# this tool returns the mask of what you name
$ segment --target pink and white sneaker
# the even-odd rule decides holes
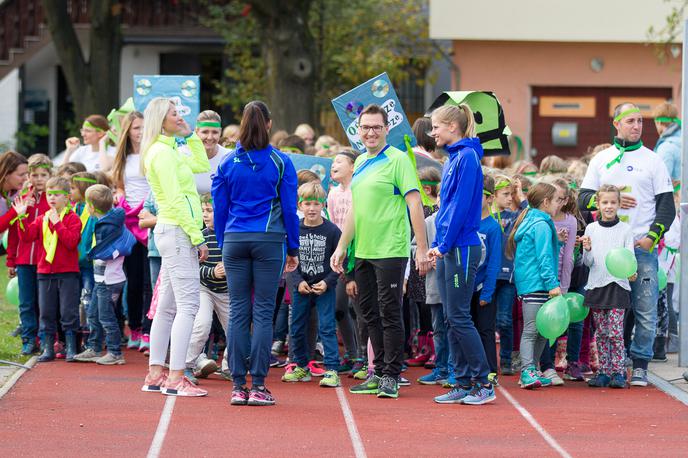
[[[245,387],[239,386],[235,386],[232,391],[231,395],[230,404],[233,405],[247,405],[249,398],[249,390]]]
[[[139,345],[140,345],[141,335],[139,331],[137,330],[131,330],[130,333],[127,344],[127,349],[138,349]]]
[[[277,402],[270,392],[265,386],[258,387],[254,387],[250,390],[247,405],[254,406],[268,406],[273,405]]]
[[[319,377],[323,377],[327,371],[323,366],[323,364],[319,362],[315,361],[310,361],[307,366],[310,370],[312,376]]]
[[[143,353],[144,352],[150,349],[150,338],[148,334],[139,334],[140,340],[138,348],[138,351]]]
[[[146,392],[151,392],[160,393],[163,386],[167,379],[167,374],[163,371],[158,378],[154,379],[148,373],[145,379],[144,384],[140,390]]]
[[[181,377],[179,380],[171,382],[169,379],[166,380],[161,389],[162,394],[171,396],[190,397],[199,397],[206,396],[208,392],[194,385],[185,377]]]

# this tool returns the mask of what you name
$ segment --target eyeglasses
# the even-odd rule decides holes
[[[380,125],[369,126],[365,125],[360,125],[359,128],[362,133],[367,133],[371,131],[371,129],[374,133],[378,134],[381,133],[384,126]]]

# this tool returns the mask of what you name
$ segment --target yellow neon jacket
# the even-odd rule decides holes
[[[186,140],[192,155],[186,156],[178,151],[174,137],[160,135],[156,141],[146,152],[144,162],[146,173],[146,177],[150,185],[158,205],[157,219],[159,223],[177,225],[188,235],[193,245],[197,246],[205,242],[201,230],[203,225],[202,214],[199,196],[197,192],[194,174],[210,171],[210,165],[202,141],[195,133]]]

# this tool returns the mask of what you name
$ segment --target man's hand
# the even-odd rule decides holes
[[[420,276],[425,276],[428,271],[430,270],[431,266],[431,261],[429,257],[429,253],[424,249],[417,249],[415,258],[416,268]]]
[[[330,262],[330,266],[332,270],[339,274],[344,273],[343,262],[346,256],[346,248],[338,246],[331,257]]]
[[[620,209],[631,209],[636,207],[637,205],[637,200],[629,194],[623,193],[621,195]]]
[[[213,273],[216,278],[225,278],[226,275],[225,272],[224,264],[221,262],[217,264],[216,265],[213,272]]]
[[[305,295],[309,294],[313,292],[310,286],[309,286],[307,282],[303,281],[301,281],[298,286],[298,292],[303,295]]]
[[[312,292],[313,292],[317,295],[321,295],[325,293],[328,288],[326,283],[323,279],[321,281],[311,286]]]
[[[638,247],[643,249],[644,250],[649,252],[652,247],[654,244],[654,240],[648,237],[645,237],[635,242],[635,247]]]
[[[346,292],[349,297],[353,299],[357,298],[358,292],[358,288],[356,282],[352,280],[353,281],[349,281],[346,285]]]

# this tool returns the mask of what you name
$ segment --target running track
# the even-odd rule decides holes
[[[139,391],[148,360],[139,353],[126,352],[127,365],[111,367],[61,361],[39,365],[27,373],[0,401],[0,457],[125,456],[129,457],[310,456],[528,456],[688,456],[688,407],[652,387],[621,390],[592,390],[583,383],[568,382],[566,386],[530,391],[518,389],[515,377],[504,377],[495,404],[479,407],[433,404],[432,397],[446,390],[414,384],[401,389],[400,399],[392,400],[347,393],[353,379],[343,378],[344,390],[319,388],[316,383],[287,384],[279,381],[282,369],[271,370],[268,383],[279,404],[273,407],[237,407],[228,405],[231,384],[215,376],[202,382],[210,396],[198,399],[172,398]],[[405,375],[414,381],[423,371],[413,368]]]

